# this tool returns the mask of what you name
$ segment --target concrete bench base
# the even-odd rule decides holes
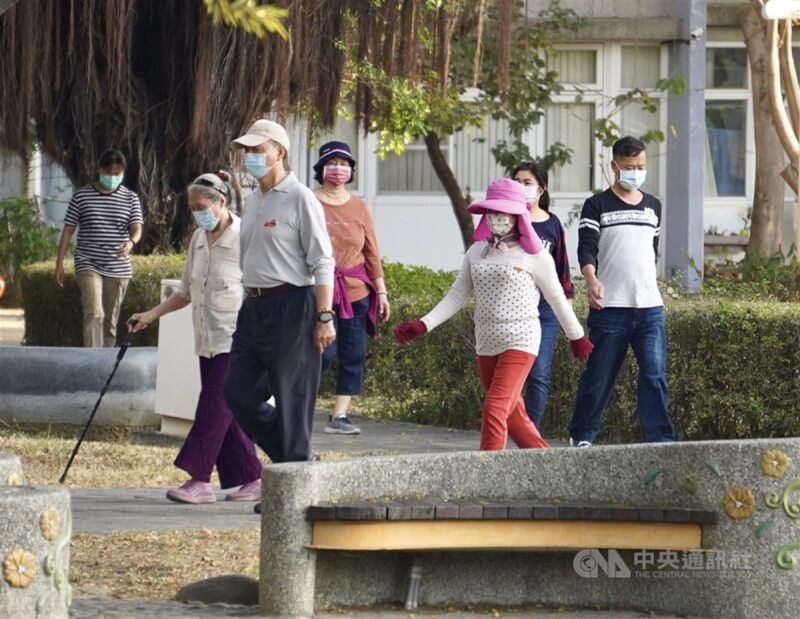
[[[15,486],[0,488],[0,603],[0,617],[14,617],[36,619],[66,619],[71,601],[69,578],[69,545],[71,532],[70,494],[64,489]]]
[[[264,469],[260,587],[260,610],[264,615],[311,616],[315,610],[405,601],[408,591],[411,566],[422,571],[418,602],[429,605],[470,604],[512,605],[532,604],[639,608],[700,617],[769,617],[773,619],[794,619],[800,606],[800,535],[797,525],[800,514],[800,438],[561,449],[456,453],[357,459],[343,462],[277,464]],[[375,497],[404,502],[429,495],[455,500],[476,497],[499,500],[531,500],[546,503],[677,506],[716,512],[716,524],[702,524],[701,550],[637,550],[620,538],[573,551],[494,550],[454,552],[315,550],[312,523],[306,519],[306,510],[313,505],[363,502]],[[667,546],[654,531],[642,545]],[[591,540],[572,537],[573,546]]]
[[[0,452],[0,486],[17,486],[23,484],[24,480],[21,462],[19,458],[15,455]]]
[[[0,389],[0,420],[14,424],[67,424],[82,426],[88,417],[114,365],[118,349],[102,349],[12,346],[0,348],[0,375],[3,379]],[[154,413],[157,352],[155,348],[128,348],[103,399],[92,425],[101,426],[158,427],[159,417]]]

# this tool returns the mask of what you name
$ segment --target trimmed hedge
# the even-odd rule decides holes
[[[37,262],[22,268],[21,283],[23,299],[22,305],[25,312],[25,343],[29,345],[50,346],[82,346],[82,316],[79,293],[75,283],[72,261],[66,260],[65,265],[64,288],[56,287],[53,276],[55,265],[54,261]],[[132,256],[134,275],[130,282],[121,308],[117,332],[119,343],[127,331],[125,321],[132,313],[147,310],[160,302],[161,279],[180,279],[185,259],[183,254]],[[156,346],[158,339],[158,321],[132,339],[134,346]]]
[[[800,306],[793,303],[733,300],[709,295],[679,298],[665,292],[668,345],[668,373],[670,408],[678,435],[683,440],[799,436],[800,430],[797,401],[800,390]],[[475,368],[472,310],[467,307],[440,328],[404,347],[396,343],[387,328],[382,339],[371,344],[366,377],[368,395],[381,396],[359,403],[370,415],[459,428],[479,428],[482,393]],[[584,365],[572,358],[563,333],[560,337],[553,366],[551,390],[543,427],[544,436],[567,437],[578,379]],[[640,438],[636,410],[637,367],[633,354],[629,352],[607,410],[600,442],[638,442]],[[409,293],[387,274],[388,285],[393,294],[393,324],[422,316],[440,299],[440,293]],[[575,310],[584,322],[588,310],[580,281],[576,283]],[[452,274],[441,281],[452,281]]]
[[[800,306],[794,303],[736,300],[729,290],[678,299],[665,291],[668,343],[670,407],[679,437],[684,440],[795,436],[800,435],[797,401],[800,390]],[[392,303],[392,324],[381,326],[381,339],[370,343],[364,398],[356,400],[356,407],[373,416],[460,428],[478,428],[483,395],[475,367],[472,307],[467,307],[435,331],[407,345],[397,344],[391,330],[398,322],[421,317],[439,301],[453,282],[455,274],[389,263],[384,266]],[[81,345],[81,314],[77,288],[68,274],[63,290],[53,284],[53,262],[25,266],[22,278],[28,345]],[[544,436],[565,437],[571,415],[577,382],[583,364],[571,358],[565,338],[561,334],[553,366],[551,390],[543,428]],[[135,311],[147,309],[159,301],[161,279],[180,277],[184,257],[177,255],[134,257],[134,272],[121,313],[121,322]],[[600,442],[628,442],[640,440],[636,412],[636,364],[631,353],[622,369],[607,411]],[[156,324],[134,340],[136,345],[157,345]],[[588,312],[579,280],[574,307],[582,320]],[[330,386],[333,373],[329,371],[325,382]]]

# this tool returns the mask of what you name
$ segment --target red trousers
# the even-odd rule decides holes
[[[481,382],[486,391],[482,413],[480,450],[504,450],[509,436],[519,448],[539,448],[548,447],[548,443],[544,440],[526,412],[522,395],[522,390],[535,359],[535,355],[515,350],[508,350],[496,356],[477,356],[478,369]]]

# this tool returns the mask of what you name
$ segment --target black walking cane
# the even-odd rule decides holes
[[[63,484],[72,463],[86,435],[90,425],[96,413],[104,395],[115,373],[131,342],[133,331],[129,331],[120,347],[116,357],[116,361],[110,374],[106,382],[102,388],[97,401],[70,456],[63,473],[59,479],[59,483]],[[126,324],[135,324],[135,321],[130,321]]]

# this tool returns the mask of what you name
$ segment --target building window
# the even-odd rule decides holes
[[[620,95],[635,88],[652,89],[656,87],[661,76],[661,50],[659,46],[637,46],[621,46],[621,56]],[[647,132],[662,130],[661,110],[663,94],[653,92],[650,96],[657,100],[655,111],[645,110],[641,104],[635,103],[623,107],[618,121],[621,136],[633,136],[641,139]],[[647,147],[647,177],[642,189],[649,193],[660,195],[661,159],[662,144],[651,142]]]
[[[705,192],[708,197],[725,196],[745,196],[746,161],[747,110],[745,101],[710,101],[706,100],[706,182]]]
[[[590,192],[594,187],[594,162],[595,158],[594,147],[593,123],[595,119],[595,106],[591,103],[557,103],[547,107],[545,114],[545,138],[547,146],[560,142],[573,150],[571,162],[550,171],[550,189],[554,192]]]
[[[499,141],[503,140],[510,144],[512,138],[508,129],[508,123],[503,120],[494,120],[488,117],[484,121],[483,128],[466,128],[454,136],[454,172],[462,190],[473,195],[484,192],[491,181],[504,176],[505,172],[503,168],[498,165],[491,150]]]
[[[548,69],[557,72],[562,83],[569,84],[597,84],[597,49],[571,49],[569,50],[559,50],[549,55],[547,61]]]
[[[623,89],[639,88],[646,89],[655,87],[660,79],[660,58],[661,52],[659,46],[621,46],[621,77],[620,82]]]
[[[746,50],[742,48],[733,48],[713,47],[706,50],[706,89],[747,89],[747,75],[748,67]]]
[[[744,198],[747,194],[747,166],[748,156],[747,147],[749,116],[748,110],[749,98],[749,69],[746,50],[743,45],[713,44],[706,51],[706,85],[705,102],[706,134],[704,160],[705,183],[704,192],[707,198]]]
[[[431,193],[442,194],[444,190],[430,162],[424,142],[420,140],[406,146],[405,152],[401,155],[388,154],[384,159],[378,161],[378,193]],[[448,144],[445,140],[442,144],[442,150],[446,159],[449,154]]]

